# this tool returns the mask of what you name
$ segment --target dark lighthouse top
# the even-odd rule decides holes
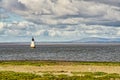
[[[32,41],[34,41],[34,38],[32,36]]]

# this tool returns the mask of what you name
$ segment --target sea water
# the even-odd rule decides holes
[[[31,47],[27,44],[14,44],[10,43],[12,44],[0,44],[0,60],[55,60],[72,61],[105,61],[120,62],[120,45],[118,44],[112,44],[114,43],[108,44],[79,44],[80,43],[74,44],[67,44],[69,43],[65,44],[64,43],[62,44],[42,44],[36,45],[36,48],[29,48]]]

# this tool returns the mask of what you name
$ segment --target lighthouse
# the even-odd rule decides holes
[[[33,36],[32,39],[30,47],[32,48],[35,48],[35,42]]]

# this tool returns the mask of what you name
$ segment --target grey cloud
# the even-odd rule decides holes
[[[71,15],[66,15],[55,17],[57,19],[62,19],[75,18],[99,18],[104,16],[104,14],[99,14],[95,15],[87,14],[79,13],[81,14]]]
[[[91,25],[79,24],[72,26],[74,25],[55,25],[57,26],[53,25],[55,26],[43,25],[36,25],[36,24],[24,21],[20,22],[12,23],[7,24],[9,23],[0,23],[1,25],[4,24],[3,27],[0,28],[1,32],[0,30],[0,35],[2,36],[6,35],[7,36],[29,36],[33,35],[34,36],[41,37],[45,36],[43,37],[53,38],[57,37],[62,38],[80,38],[89,37],[87,36],[91,37],[95,36],[102,37],[109,37],[107,38],[116,37],[120,37],[120,28],[118,27],[114,27],[108,26],[108,27],[100,25]]]
[[[83,0],[86,1],[92,1],[97,3],[101,3],[114,6],[120,7],[120,0]]]
[[[14,10],[12,9],[17,10],[24,10],[22,11],[27,10],[27,7],[23,4],[17,0],[1,0],[0,3],[1,5],[0,6],[5,8],[9,10]]]
[[[20,2],[15,2],[17,3],[12,3],[11,5],[12,7],[16,7],[16,9],[21,10],[27,10],[27,7],[23,4]]]
[[[87,25],[102,25],[107,27],[107,26],[120,27],[120,21],[98,21],[94,22],[86,22]]]
[[[120,18],[119,12],[120,14],[120,8],[118,5],[120,2],[120,1],[116,0],[63,0],[28,0],[3,0],[1,1],[2,5],[1,6],[6,9],[11,10],[12,12],[22,16],[23,17],[28,21],[35,23],[37,25],[49,25],[49,27],[54,25],[58,25],[56,27],[59,25],[63,25],[61,27],[62,29],[64,24],[66,26],[73,25],[83,24],[92,25],[102,25],[116,27],[114,26],[120,27],[120,21],[119,16]]]

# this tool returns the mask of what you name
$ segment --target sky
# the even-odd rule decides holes
[[[120,0],[0,0],[0,42],[28,42],[30,41],[32,36],[34,36],[36,41],[40,42],[41,41],[47,41],[45,42],[54,41],[65,41],[78,40],[86,38],[94,37],[101,38],[105,38],[109,39],[114,38],[120,38]]]

